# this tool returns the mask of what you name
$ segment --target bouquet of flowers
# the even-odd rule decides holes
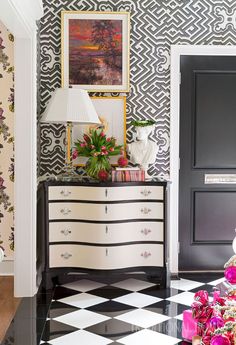
[[[193,318],[197,321],[197,335],[201,337],[201,340],[198,339],[198,344],[203,345],[236,345],[236,307],[235,300],[230,296],[220,297],[220,291],[214,291],[213,301],[210,302],[208,296],[208,291],[201,290],[194,294],[194,301],[191,306],[192,308],[192,314]]]
[[[123,147],[116,144],[116,139],[113,137],[107,137],[103,129],[103,128],[89,129],[89,133],[83,135],[83,140],[78,140],[75,144],[75,149],[73,153],[73,160],[79,156],[89,157],[85,168],[88,175],[96,179],[103,180],[107,180],[111,169],[111,165],[109,159],[110,156],[115,156],[123,153]]]

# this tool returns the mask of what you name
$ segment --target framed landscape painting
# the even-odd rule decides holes
[[[81,11],[62,11],[62,35],[61,39],[62,59],[62,87],[76,87],[90,91],[111,92],[129,92],[129,46],[130,16],[128,12],[103,12]]]
[[[123,145],[125,153],[126,139],[126,97],[121,96],[119,97],[91,97],[93,103],[97,113],[101,122],[104,127],[104,131],[107,137],[115,137],[117,145]],[[95,128],[100,125],[74,125],[72,131],[72,136],[71,140],[72,146],[72,151],[74,151],[75,144],[74,143],[78,141],[78,139],[82,140],[84,133],[89,133],[90,127]],[[87,157],[77,157],[73,162],[73,166],[84,166],[89,158]],[[117,159],[121,156],[119,155],[117,156],[111,156],[110,161],[112,165],[117,165]],[[68,160],[70,157],[70,147],[68,147]]]

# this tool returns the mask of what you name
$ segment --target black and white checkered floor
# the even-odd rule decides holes
[[[51,345],[99,345],[114,344],[137,345],[142,344],[159,345],[189,344],[181,339],[182,321],[182,314],[185,309],[189,309],[195,292],[201,289],[211,292],[213,287],[223,279],[212,280],[217,277],[203,275],[189,279],[183,278],[171,282],[170,288],[160,290],[158,286],[141,278],[132,277],[109,284],[105,284],[92,280],[84,279],[56,287],[53,294],[42,335],[40,344]]]

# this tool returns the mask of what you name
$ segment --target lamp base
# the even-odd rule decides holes
[[[64,167],[63,172],[62,174],[56,176],[56,180],[61,181],[67,182],[74,181],[81,181],[81,179],[80,175],[77,174],[75,169],[73,165],[72,152],[72,148],[71,150],[72,145],[71,140],[72,124],[71,122],[67,122],[66,125],[66,139],[65,158],[65,163]]]
[[[75,181],[79,181],[81,180],[81,176],[79,175],[74,171],[66,171],[61,174],[56,176],[56,180],[66,182]]]
[[[56,176],[56,179],[59,181],[69,182],[70,181],[77,181],[81,180],[81,176],[80,175],[76,173],[75,167],[72,165],[72,161],[69,161],[71,162],[65,164],[64,168],[62,173]]]

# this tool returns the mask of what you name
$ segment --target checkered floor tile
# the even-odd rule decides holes
[[[195,292],[202,289],[212,292],[213,286],[220,281],[215,278],[211,280],[205,276],[200,279],[182,279],[172,281],[169,289],[160,289],[158,285],[146,281],[144,277],[139,279],[132,278],[119,281],[111,284],[107,284],[86,279],[56,287],[54,293],[41,339],[41,344],[48,345],[82,344],[91,345],[100,345],[113,344],[122,345],[141,344],[145,343],[149,345],[160,344],[164,345],[187,344],[181,337],[182,325],[182,314],[184,310],[189,309]]]

